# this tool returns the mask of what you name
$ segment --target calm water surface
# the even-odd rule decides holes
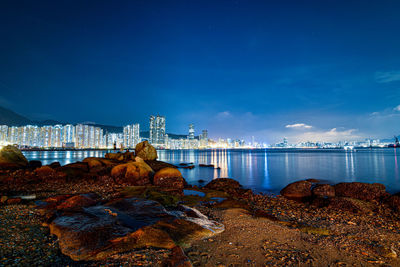
[[[385,184],[389,192],[400,192],[400,176],[399,171],[400,149],[387,149],[361,149],[350,152],[342,150],[273,150],[269,149],[235,150],[220,149],[210,150],[164,150],[158,151],[159,159],[174,164],[184,163],[205,164],[212,164],[221,169],[200,167],[197,166],[193,169],[180,169],[186,180],[193,185],[200,179],[208,181],[218,177],[227,177],[234,178],[246,187],[261,191],[277,192],[289,183],[298,180],[310,178],[317,178],[332,183],[357,181],[362,182],[376,182]],[[81,160],[87,157],[102,157],[106,151],[30,151],[23,154],[30,160],[41,160],[44,165],[58,160],[62,165]]]

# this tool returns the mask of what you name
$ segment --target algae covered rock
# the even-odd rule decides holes
[[[0,149],[0,168],[5,169],[14,169],[23,168],[28,166],[28,161],[22,153],[17,147],[10,145],[8,145]]]
[[[144,160],[154,160],[158,158],[156,149],[147,141],[144,141],[136,145],[135,152],[136,155]]]
[[[128,163],[122,164],[116,166],[112,168],[111,173],[113,177],[118,179],[122,182],[128,183],[132,185],[143,185],[150,184],[151,179],[154,174],[153,170],[144,162],[132,162]]]
[[[285,197],[289,199],[302,200],[304,200],[312,196],[312,192],[311,189],[312,183],[308,181],[298,181],[288,185],[280,191],[280,194]]]
[[[350,183],[339,183],[334,186],[336,196],[344,197],[348,197],[357,199],[369,201],[374,200],[381,200],[382,198],[389,197],[389,193],[387,193],[383,184],[376,183],[368,184],[370,183],[352,182]]]
[[[179,189],[183,189],[185,185],[185,182],[180,171],[179,170],[175,168],[168,167],[162,169],[155,173],[153,180],[153,185],[168,188]]]
[[[205,188],[210,189],[221,191],[226,191],[230,189],[240,189],[241,187],[240,183],[235,180],[228,178],[217,178],[213,180],[206,185],[205,184]]]
[[[223,225],[209,219],[197,210],[184,206],[177,210],[167,211],[159,202],[137,198],[126,198],[112,201],[105,204],[99,204],[85,208],[79,211],[70,211],[55,218],[49,225],[51,233],[57,235],[62,253],[77,261],[84,260],[103,260],[114,254],[138,248],[151,247],[171,249],[178,245],[184,247],[189,246],[193,241],[210,237],[223,231]]]
[[[335,191],[334,187],[328,184],[317,184],[312,190],[312,192],[313,196],[318,197],[334,197],[335,195]]]

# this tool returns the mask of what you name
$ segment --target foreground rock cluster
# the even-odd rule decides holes
[[[225,178],[214,179],[202,187],[188,185],[177,167],[157,160],[157,151],[145,141],[133,152],[107,154],[105,158],[88,158],[82,161],[62,166],[56,162],[43,167],[40,162],[28,162],[15,147],[7,147],[4,153],[0,152],[0,249],[0,265],[69,265],[100,266],[107,265],[130,266],[312,266],[400,266],[400,223],[399,194],[388,194],[382,184],[350,183],[326,184],[314,179],[295,182],[284,188],[278,196],[259,194],[243,188],[236,180]]]

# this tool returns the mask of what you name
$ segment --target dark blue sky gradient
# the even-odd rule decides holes
[[[0,2],[0,104],[35,119],[52,119],[74,122],[92,121],[117,126],[139,121],[146,130],[149,115],[158,113],[167,116],[167,132],[186,133],[189,123],[194,123],[197,133],[202,129],[208,129],[211,137],[249,137],[254,135],[258,141],[275,142],[286,136],[293,141],[318,138],[322,140],[376,138],[389,137],[400,132],[400,85],[400,2],[396,1],[71,1],[13,1]]]

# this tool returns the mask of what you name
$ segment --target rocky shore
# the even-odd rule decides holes
[[[139,143],[134,152],[106,154],[105,158],[88,158],[80,162],[61,166],[57,162],[44,167],[37,161],[28,162],[18,149],[8,146],[0,150],[0,265],[11,266],[202,266],[400,266],[400,195],[387,193],[384,186],[380,184],[352,183],[324,184],[314,179],[295,182],[282,189],[281,194],[276,196],[257,194],[243,187],[233,179],[221,178],[215,179],[202,187],[188,185],[177,167],[157,160],[157,152],[149,143]]]

